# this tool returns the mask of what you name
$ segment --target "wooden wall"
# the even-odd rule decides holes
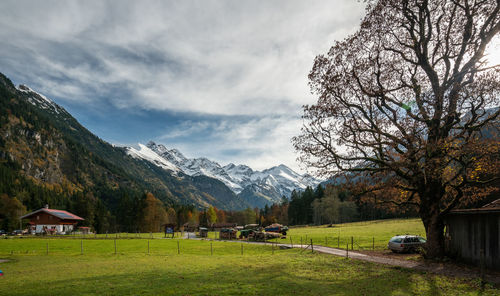
[[[41,212],[34,214],[30,219],[30,221],[36,224],[61,224],[62,220],[57,217],[56,217],[45,212]],[[38,219],[37,217],[38,215]]]
[[[481,257],[481,249],[484,249],[484,258],[486,267],[492,269],[500,270],[500,212],[481,213],[456,213],[448,215],[446,219],[447,230],[446,231],[446,242],[447,252],[449,256],[459,259],[465,262],[479,266]]]

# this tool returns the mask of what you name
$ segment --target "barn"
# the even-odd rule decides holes
[[[29,232],[33,234],[64,234],[72,231],[77,223],[85,220],[78,216],[63,210],[50,209],[47,205],[46,207],[40,209],[22,216],[21,219],[30,219],[29,226]]]
[[[493,269],[500,270],[500,199],[499,199],[480,208],[472,209],[461,209],[451,211],[445,218],[446,231],[445,235],[446,243],[445,245],[448,256],[452,257],[470,264],[480,265],[483,260],[485,267]]]

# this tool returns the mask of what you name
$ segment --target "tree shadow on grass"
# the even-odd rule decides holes
[[[371,263],[319,255],[312,255],[295,258],[281,264],[278,260],[267,257],[259,258],[263,260],[274,260],[270,262],[259,261],[251,257],[243,257],[237,265],[225,262],[206,268],[186,262],[186,267],[168,268],[169,262],[152,262],[127,270],[117,270],[115,274],[93,275],[82,270],[82,275],[55,281],[27,283],[22,289],[13,290],[12,295],[156,295],[319,295],[441,295],[441,289],[434,275],[418,273],[404,269],[387,267]],[[417,273],[419,280],[414,278]]]

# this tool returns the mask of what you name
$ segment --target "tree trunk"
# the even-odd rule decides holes
[[[423,221],[426,232],[427,241],[425,249],[426,251],[424,255],[427,258],[431,258],[435,259],[444,257],[445,252],[444,247],[444,221],[439,212],[439,209],[433,209],[429,212],[421,214],[422,221]]]

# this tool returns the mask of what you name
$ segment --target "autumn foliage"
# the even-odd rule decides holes
[[[311,89],[319,97],[316,104],[304,107],[304,124],[301,134],[293,139],[294,146],[300,153],[300,160],[307,165],[316,168],[324,177],[336,176],[338,182],[348,185],[351,191],[368,200],[400,207],[415,207],[425,225],[428,240],[427,253],[430,257],[441,257],[444,252],[443,238],[444,218],[449,211],[461,205],[467,205],[498,189],[499,167],[499,123],[500,65],[489,65],[483,55],[500,31],[500,1],[468,1],[382,0],[368,2],[366,15],[358,32],[333,46],[327,54],[317,56],[309,76]]]

